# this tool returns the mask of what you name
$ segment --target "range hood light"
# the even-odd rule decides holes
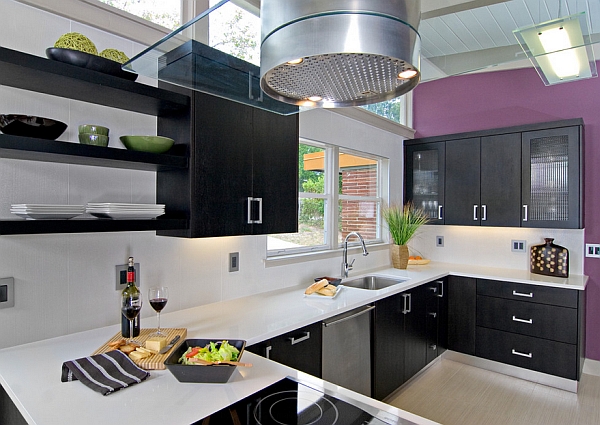
[[[410,79],[415,77],[418,73],[416,70],[409,69],[411,70],[406,70],[401,72],[398,74],[398,78],[403,79]]]
[[[314,102],[318,102],[322,100],[323,98],[321,96],[315,95],[316,96],[312,96],[308,97],[308,100]]]
[[[304,106],[310,98],[317,107],[340,107],[365,105],[393,99],[414,89],[420,81],[420,38],[418,31],[421,13],[420,0],[388,0],[384,1],[362,0],[261,0],[261,37],[260,82],[261,89],[270,97],[289,104]],[[401,72],[414,69],[412,77],[401,77]],[[320,99],[313,98],[318,92]]]

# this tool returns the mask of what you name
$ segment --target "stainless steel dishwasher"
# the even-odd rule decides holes
[[[371,397],[371,311],[376,307],[372,306],[365,306],[333,317],[323,321],[322,338],[322,379]]]

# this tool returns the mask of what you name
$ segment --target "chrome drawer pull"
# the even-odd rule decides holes
[[[513,321],[525,323],[530,324],[534,323],[532,319],[523,319],[517,318],[517,317],[513,315],[512,318]]]
[[[291,343],[291,345],[295,345],[296,344],[307,340],[310,339],[310,332],[304,332],[304,336],[301,337],[296,339],[297,338],[291,337],[287,338]]]
[[[271,347],[270,345],[265,348],[265,355],[266,359],[270,359],[270,353],[272,349],[272,345]]]
[[[513,349],[512,350],[512,354],[528,358],[532,358],[532,353],[522,353],[517,351]]]
[[[513,290],[512,293],[515,296],[519,296],[524,297],[533,298],[534,294],[532,292],[528,293],[521,293]]]

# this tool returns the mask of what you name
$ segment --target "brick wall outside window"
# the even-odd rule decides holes
[[[369,201],[341,201],[342,206],[341,229],[342,238],[346,237],[349,232],[356,231],[362,235],[364,239],[375,239],[377,236],[377,203]],[[354,168],[342,169],[342,194],[354,196],[376,196],[377,180],[377,167],[371,166]]]

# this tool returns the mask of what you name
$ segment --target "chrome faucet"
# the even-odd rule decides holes
[[[347,252],[348,248],[348,240],[350,236],[354,236],[358,237],[362,246],[363,252],[363,256],[367,256],[368,254],[365,243],[361,235],[357,232],[350,232],[345,238],[343,245],[343,258],[341,270],[341,277],[344,278],[348,277],[349,270],[352,270],[355,259],[354,258],[350,264],[348,264]]]

